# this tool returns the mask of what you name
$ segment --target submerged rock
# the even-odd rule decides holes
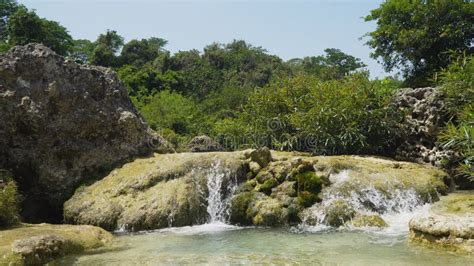
[[[442,198],[439,202],[435,203],[431,208],[429,213],[425,213],[415,217],[409,222],[410,232],[410,241],[434,247],[439,247],[446,248],[451,250],[470,253],[474,253],[474,193],[471,191],[462,193],[454,193]]]
[[[99,248],[112,241],[113,238],[111,234],[102,229],[97,227],[81,225],[82,226],[40,224],[36,225],[23,224],[19,227],[13,229],[0,231],[0,264],[4,265],[40,265],[50,262],[55,259],[68,255]]]
[[[75,188],[82,182],[99,177],[120,163],[134,156],[153,152],[168,152],[173,150],[165,140],[150,129],[133,105],[125,88],[119,80],[115,72],[107,68],[77,64],[58,55],[48,48],[39,43],[13,47],[9,52],[0,55],[0,168],[12,169],[24,196],[23,215],[28,221],[61,220],[61,208],[64,201],[71,196]]]
[[[88,187],[79,188],[71,199],[64,204],[64,217],[66,222],[77,224],[88,224],[100,226],[108,230],[114,230],[120,228],[133,231],[154,229],[172,226],[184,226],[204,223],[209,220],[207,209],[208,183],[209,178],[218,175],[222,177],[222,196],[230,198],[232,191],[226,190],[231,182],[239,183],[244,180],[247,169],[247,163],[243,161],[241,152],[227,153],[218,152],[214,153],[202,153],[156,154],[151,158],[138,159],[113,171],[107,176]]]

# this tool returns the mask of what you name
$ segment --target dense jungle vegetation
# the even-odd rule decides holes
[[[335,48],[328,48],[320,55],[284,60],[242,40],[235,40],[228,44],[213,43],[200,50],[180,51],[174,54],[166,50],[167,41],[161,38],[153,37],[125,42],[118,32],[110,29],[93,40],[74,40],[66,29],[58,23],[41,17],[14,0],[0,0],[0,51],[7,51],[11,46],[40,41],[57,52],[78,62],[111,67],[116,71],[128,90],[134,103],[150,125],[173,143],[179,151],[193,136],[205,134],[217,139],[229,150],[264,145],[279,149],[310,151],[319,154],[375,154],[390,155],[403,137],[402,115],[389,105],[391,97],[400,87],[440,86],[448,99],[450,119],[439,138],[439,144],[456,150],[463,155],[463,170],[472,173],[473,167],[474,112],[473,107],[474,91],[473,84],[474,68],[472,60],[474,37],[474,3],[464,0],[430,1],[389,0],[366,16],[365,21],[376,21],[376,29],[365,36],[365,41],[374,50],[372,57],[379,60],[387,71],[399,70],[402,75],[372,80],[362,61]]]

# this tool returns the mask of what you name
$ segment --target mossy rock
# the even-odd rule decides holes
[[[276,162],[271,162],[267,167],[268,170],[272,173],[273,177],[277,179],[280,183],[283,182],[291,177],[292,169],[292,165],[290,162],[284,161],[274,161]]]
[[[233,197],[231,201],[230,222],[233,224],[248,225],[252,225],[252,218],[247,212],[252,203],[257,200],[265,197],[266,196],[262,193],[254,191],[248,192],[242,192],[237,194]]]
[[[264,169],[257,174],[255,178],[260,184],[262,184],[266,181],[273,178],[273,176],[271,172],[265,169]]]
[[[253,151],[250,153],[250,157],[252,161],[257,163],[261,166],[259,167],[265,168],[272,160],[272,156],[270,151],[267,147],[263,147]]]
[[[98,227],[83,225],[61,225],[39,224],[37,225],[23,224],[21,226],[8,230],[4,230],[0,231],[0,265],[39,265],[51,262],[53,260],[66,255],[79,253],[105,247],[113,242],[113,236],[106,231]]]
[[[272,198],[267,197],[256,201],[251,205],[247,211],[247,216],[252,217],[252,224],[259,226],[280,226],[288,224],[288,210],[282,205],[280,201]]]
[[[11,173],[5,170],[0,170],[0,228],[5,228],[17,224],[19,221],[19,204],[20,198],[16,184],[11,177]]]
[[[253,179],[245,182],[240,185],[237,190],[236,193],[248,192],[254,190],[254,189],[257,184],[256,180],[254,179]]]
[[[326,213],[325,220],[326,223],[331,226],[338,227],[342,225],[346,222],[352,219],[356,213],[354,209],[344,200],[340,199],[336,199],[324,207],[325,215]]]
[[[386,222],[378,215],[375,214],[371,215],[357,214],[350,222],[349,224],[355,227],[380,227],[380,228],[388,226]]]
[[[223,188],[230,182],[244,182],[247,171],[247,162],[242,159],[242,152],[213,152],[207,153],[157,154],[148,158],[140,158],[112,171],[109,175],[89,186],[76,190],[75,195],[64,204],[64,217],[66,222],[74,224],[87,224],[99,226],[108,230],[114,230],[118,228],[124,228],[131,231],[150,230],[171,226],[186,226],[205,223],[209,217],[206,210],[207,180],[210,175],[223,174]]]
[[[270,195],[272,191],[273,188],[279,185],[278,181],[274,178],[272,178],[267,180],[259,187],[259,191],[265,193],[266,195]]]
[[[296,180],[298,183],[298,191],[306,191],[311,192],[316,194],[320,192],[323,188],[329,184],[328,180],[319,176],[314,173],[316,172],[309,171],[305,171],[307,172],[300,173],[296,175]]]
[[[297,204],[301,206],[306,208],[311,206],[317,202],[322,200],[318,197],[318,195],[317,194],[307,191],[302,191],[298,193],[297,200]]]

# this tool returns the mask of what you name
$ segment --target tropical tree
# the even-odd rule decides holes
[[[365,21],[376,21],[377,25],[376,30],[367,34],[369,38],[367,44],[373,49],[372,58],[380,59],[387,71],[391,71],[397,68],[401,68],[409,85],[427,85],[436,73],[450,64],[451,52],[465,52],[469,55],[473,53],[474,31],[474,2],[469,0],[387,0],[382,3],[379,8],[372,10],[370,14],[365,17]]]
[[[33,42],[43,43],[45,45],[49,47],[59,54],[66,55],[70,52],[73,44],[72,38],[68,33],[66,29],[57,22],[41,18],[33,11],[29,10],[23,6],[19,6],[15,12],[9,17],[7,26],[8,36],[8,41],[9,45],[24,45]]]
[[[106,30],[108,31],[104,34],[99,35],[99,36],[95,43],[95,48],[92,53],[90,60],[91,64],[104,66],[107,67],[112,67],[119,66],[119,59],[117,55],[122,47],[124,43],[124,38],[117,34],[116,30]]]

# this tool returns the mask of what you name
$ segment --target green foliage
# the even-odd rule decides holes
[[[75,62],[84,64],[89,63],[91,57],[94,49],[95,49],[95,44],[92,42],[88,40],[82,39],[78,39],[80,40],[75,40],[73,41],[73,45],[70,55],[69,53],[69,57],[73,59]]]
[[[0,43],[2,42],[6,42],[8,39],[8,34],[7,25],[9,17],[17,10],[19,6],[16,0],[0,0]]]
[[[164,90],[152,96],[145,97],[141,102],[134,101],[152,128],[159,131],[166,128],[171,129],[176,133],[181,134],[188,134],[192,132],[192,128],[195,117],[195,104],[193,100],[182,95],[168,90]]]
[[[17,191],[17,186],[11,178],[11,174],[7,171],[0,169],[0,228],[8,227],[15,224],[19,222],[19,195]]]
[[[304,73],[316,76],[323,80],[340,79],[366,66],[360,59],[344,53],[338,49],[330,48],[325,50],[326,55],[322,56],[318,56],[306,57],[302,59],[297,58],[289,60],[287,63],[295,73]]]
[[[282,78],[253,93],[237,118],[220,122],[216,125],[217,133],[224,135],[231,135],[239,130],[243,134],[250,132],[259,143],[253,143],[257,145],[270,145],[275,148],[290,150],[311,151],[318,154],[389,154],[397,144],[399,132],[398,124],[400,114],[388,106],[391,94],[395,88],[390,81],[371,81],[364,74],[357,74],[338,80],[322,81],[312,76],[300,75],[293,78]],[[265,142],[269,137],[270,143]]]
[[[112,30],[106,30],[108,31],[104,34],[99,35],[99,36],[95,43],[95,48],[92,52],[90,60],[91,64],[104,66],[107,67],[114,67],[120,65],[120,61],[117,55],[124,43],[124,39],[122,36],[118,35],[116,31]]]
[[[73,44],[72,38],[68,33],[66,29],[57,22],[47,20],[39,17],[34,11],[30,11],[21,5],[9,18],[8,23],[8,43],[11,45],[24,45],[33,42],[43,43],[45,45],[49,47],[59,54],[66,56],[71,49]]]
[[[472,182],[474,182],[474,65],[473,56],[467,57],[460,57],[441,73],[441,89],[445,96],[448,112],[451,117],[450,121],[439,135],[439,141],[442,146],[456,151],[462,156],[458,171],[459,173],[467,175]]]
[[[366,44],[375,49],[371,57],[381,59],[388,72],[398,67],[402,68],[407,79],[406,83],[415,86],[426,85],[436,72],[449,65],[451,51],[461,52],[465,51],[470,55],[474,50],[472,43],[474,36],[474,2],[467,0],[435,0],[431,1],[421,0],[389,0],[383,2],[380,7],[374,10],[366,17],[366,21],[377,21],[377,29],[367,35],[371,38]]]
[[[123,48],[121,52],[121,64],[128,65],[141,66],[147,63],[152,61],[158,57],[159,53],[163,51],[163,47],[167,44],[166,40],[160,38],[156,38],[152,38],[139,40],[133,40],[127,43]]]

